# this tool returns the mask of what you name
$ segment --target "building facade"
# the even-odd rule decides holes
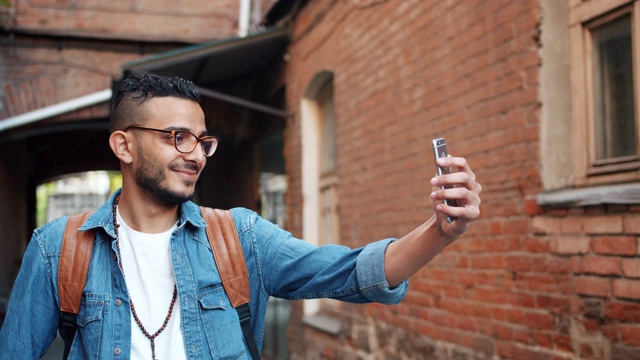
[[[430,142],[435,137],[446,137],[450,153],[466,157],[483,187],[481,216],[467,233],[412,278],[405,301],[398,306],[299,303],[290,329],[293,358],[301,359],[640,359],[640,280],[638,191],[639,17],[639,1],[312,1],[294,17],[286,70],[287,108],[293,115],[287,124],[288,223],[294,234],[323,243],[327,240],[358,247],[378,238],[402,236],[431,215],[429,179],[435,174]]]
[[[286,188],[284,226],[295,236],[319,245],[334,243],[357,248],[380,238],[401,237],[432,215],[429,180],[435,173],[430,140],[444,136],[451,154],[466,157],[483,187],[481,216],[467,233],[412,278],[405,300],[400,305],[355,305],[323,300],[293,302],[289,326],[288,358],[294,359],[640,359],[640,172],[640,81],[640,0],[463,0],[339,0],[250,2],[263,27],[244,39],[233,39],[241,27],[241,1],[171,3],[17,0],[3,14],[0,127],[21,114],[107,89],[124,74],[146,71],[174,71],[195,81],[201,88],[233,95],[232,103],[215,94],[204,103],[208,126],[230,144],[211,160],[196,197],[206,206],[260,208],[259,182],[267,173],[286,174],[286,186],[277,183],[277,193]],[[2,273],[10,279],[31,231],[32,187],[40,181],[69,172],[115,168],[96,140],[106,132],[107,100],[98,100],[77,110],[0,130],[0,175],[0,197],[0,220]],[[72,152],[49,156],[71,133],[88,141],[78,144],[90,157]],[[276,49],[268,54],[258,51],[264,46]],[[51,134],[67,134],[56,142]],[[286,31],[286,45],[282,44],[281,30]]]

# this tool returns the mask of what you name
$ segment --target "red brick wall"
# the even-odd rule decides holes
[[[100,49],[87,43],[75,44],[65,40],[51,41],[47,40],[41,41],[28,40],[24,42],[18,41],[12,46],[0,48],[0,76],[2,83],[0,90],[0,119],[14,116],[106,89],[111,88],[112,80],[120,77],[120,67],[122,63],[139,58],[139,48],[131,45],[125,52],[122,46],[117,46],[113,43],[103,42]],[[108,116],[108,111],[100,116]]]
[[[15,0],[10,8],[0,7],[0,19],[5,31],[0,36],[0,119],[6,118],[75,98],[111,87],[112,80],[120,78],[122,65],[130,61],[193,43],[237,36],[239,0],[195,1],[125,1]]]
[[[429,179],[435,174],[429,140],[442,135],[448,140],[450,153],[467,157],[484,189],[482,215],[467,234],[412,278],[405,302],[396,306],[368,305],[341,305],[326,312],[342,319],[343,329],[339,336],[326,335],[301,324],[299,303],[290,329],[293,359],[356,359],[370,353],[385,359],[481,359],[495,357],[503,359],[560,359],[575,358],[640,359],[640,282],[637,235],[640,230],[639,207],[615,206],[544,210],[536,205],[536,195],[541,191],[539,149],[539,70],[541,63],[538,35],[540,4],[536,1],[423,1],[310,1],[294,20],[286,78],[289,111],[294,113],[287,130],[289,227],[296,236],[302,236],[300,100],[315,75],[324,69],[334,72],[341,241],[348,246],[359,246],[380,238],[402,236],[431,215]]]
[[[531,228],[534,233],[548,241],[545,249],[556,263],[564,263],[564,268],[558,272],[558,277],[562,276],[568,284],[569,295],[565,302],[567,314],[562,314],[571,324],[570,333],[575,352],[582,357],[611,355],[613,359],[640,359],[640,269],[639,248],[637,236],[640,231],[640,216],[638,206],[599,206],[577,209],[562,209],[546,212],[534,218]]]
[[[72,0],[11,0],[13,7],[7,10],[0,9],[0,13],[4,13],[4,21],[11,29],[23,32],[53,35],[105,38],[134,39],[156,41],[182,41],[195,43],[237,35],[238,27],[239,0],[194,1],[156,0],[152,1],[130,0],[123,1],[103,0],[80,1]]]

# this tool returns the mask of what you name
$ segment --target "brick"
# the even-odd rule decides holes
[[[566,297],[554,296],[543,295],[541,296],[537,296],[535,300],[536,307],[542,309],[547,309],[548,311],[552,311],[560,313],[564,313],[569,311],[570,306],[569,301]]]
[[[531,268],[530,256],[526,255],[509,255],[505,257],[505,270],[512,271],[529,271]]]
[[[542,347],[523,346],[520,344],[498,344],[497,351],[499,351],[498,355],[502,358],[518,360],[526,360],[533,359],[537,360],[541,359],[548,360],[557,360],[566,359],[566,357],[558,355],[557,356],[552,354],[547,350]]]
[[[604,275],[621,275],[621,263],[620,259],[615,257],[593,256],[584,256],[581,262],[582,266],[580,271],[587,274]]]
[[[610,342],[614,343],[619,341],[618,333],[619,331],[618,326],[614,324],[610,324],[606,325],[600,325],[599,330]],[[614,357],[614,359],[618,359],[619,358]]]
[[[524,317],[525,325],[530,328],[533,329],[549,330],[553,329],[553,316],[546,312],[532,312],[528,313],[525,313]]]
[[[618,301],[614,302],[609,302],[605,304],[604,317],[611,320],[625,322],[631,322],[640,323],[640,302],[635,302]]]
[[[566,274],[571,272],[572,265],[571,261],[567,261],[565,258],[557,257],[553,257],[547,260],[545,266],[545,270],[550,273],[561,274]]]
[[[634,325],[620,324],[620,336],[622,343],[627,345],[636,347],[640,347],[640,325]]]
[[[584,318],[579,320],[580,323],[584,329],[588,332],[592,332],[598,330],[600,322],[597,320],[589,318]]]
[[[531,225],[531,231],[535,234],[560,234],[562,229],[561,224],[561,219],[557,218],[542,216],[538,216],[533,218]]]
[[[611,347],[611,359],[635,360],[640,360],[640,349],[635,347],[626,346],[621,344],[614,343]]]
[[[572,338],[570,335],[563,333],[556,333],[552,335],[554,347],[560,351],[560,353],[556,352],[558,358],[562,357],[560,354],[563,352],[569,353],[573,351],[572,344]]]
[[[636,255],[637,251],[637,247],[636,238],[632,236],[601,236],[593,238],[592,243],[593,251],[598,254],[609,255]]]
[[[561,219],[561,228],[563,234],[579,234],[583,232],[583,221],[582,217],[574,216],[569,216]]]
[[[619,234],[623,233],[623,224],[621,216],[602,215],[600,216],[591,216],[584,221],[584,229],[586,233],[591,234]]]
[[[548,292],[551,291],[557,291],[559,285],[557,277],[553,275],[541,274],[537,274],[533,275],[529,275],[526,277],[527,289],[534,291]]]
[[[590,239],[587,237],[571,237],[555,237],[551,238],[549,247],[551,253],[561,255],[565,255],[584,254],[590,251]]]
[[[625,234],[640,234],[640,214],[630,214],[623,216],[622,220]]]
[[[547,332],[542,333],[540,332],[532,332],[533,341],[538,345],[544,348],[548,348],[552,346],[553,346],[552,339],[549,333]]]
[[[622,272],[624,276],[631,278],[640,278],[640,259],[636,258],[632,259],[622,259]]]
[[[522,220],[515,219],[511,219],[503,223],[501,227],[502,230],[501,234],[523,234],[528,231],[529,221],[528,219],[520,219]]]
[[[615,297],[629,299],[640,299],[640,280],[614,279],[613,282],[613,294]]]
[[[523,203],[523,210],[526,215],[540,215],[542,212],[542,207],[539,206],[536,199],[526,199]]]
[[[471,268],[478,269],[504,269],[504,261],[502,255],[479,255],[470,258],[469,261]]]
[[[571,272],[576,273],[580,273],[581,271],[581,257],[577,256],[572,256],[570,259],[570,266]]]
[[[541,253],[545,254],[549,253],[549,243],[544,238],[536,237],[531,237],[523,240],[522,249],[528,252],[535,253]]]
[[[575,288],[577,293],[584,295],[602,297],[606,297],[610,296],[612,291],[612,287],[611,280],[607,278],[592,276],[580,276],[575,279]]]

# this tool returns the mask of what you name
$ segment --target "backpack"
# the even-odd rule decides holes
[[[233,218],[230,211],[201,207],[201,214],[207,223],[206,232],[221,279],[223,287],[232,305],[237,311],[244,337],[254,360],[260,359],[250,322],[249,291],[248,273],[242,250]],[[94,240],[94,230],[79,231],[78,229],[94,211],[87,212],[70,216],[67,222],[63,238],[58,273],[58,289],[60,300],[61,322],[58,330],[65,343],[63,359],[67,359],[77,328],[76,317],[80,308],[82,292],[86,281]]]

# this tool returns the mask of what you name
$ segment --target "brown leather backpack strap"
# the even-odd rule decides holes
[[[60,301],[60,308],[62,312],[77,314],[80,308],[82,292],[86,281],[94,240],[94,230],[79,231],[78,229],[94,211],[87,211],[87,212],[70,216],[67,222],[62,243],[61,251],[58,268],[58,289]]]
[[[248,273],[243,251],[238,236],[234,221],[231,212],[227,210],[214,209],[205,207],[200,207],[203,217],[207,223],[206,231],[222,282],[224,288],[234,308],[238,307],[249,302],[250,297]]]
[[[242,248],[231,211],[201,207],[202,215],[207,224],[206,232],[221,279],[225,291],[237,313],[244,338],[253,360],[260,360],[260,354],[256,343],[251,324],[250,297],[250,289],[247,266]]]

